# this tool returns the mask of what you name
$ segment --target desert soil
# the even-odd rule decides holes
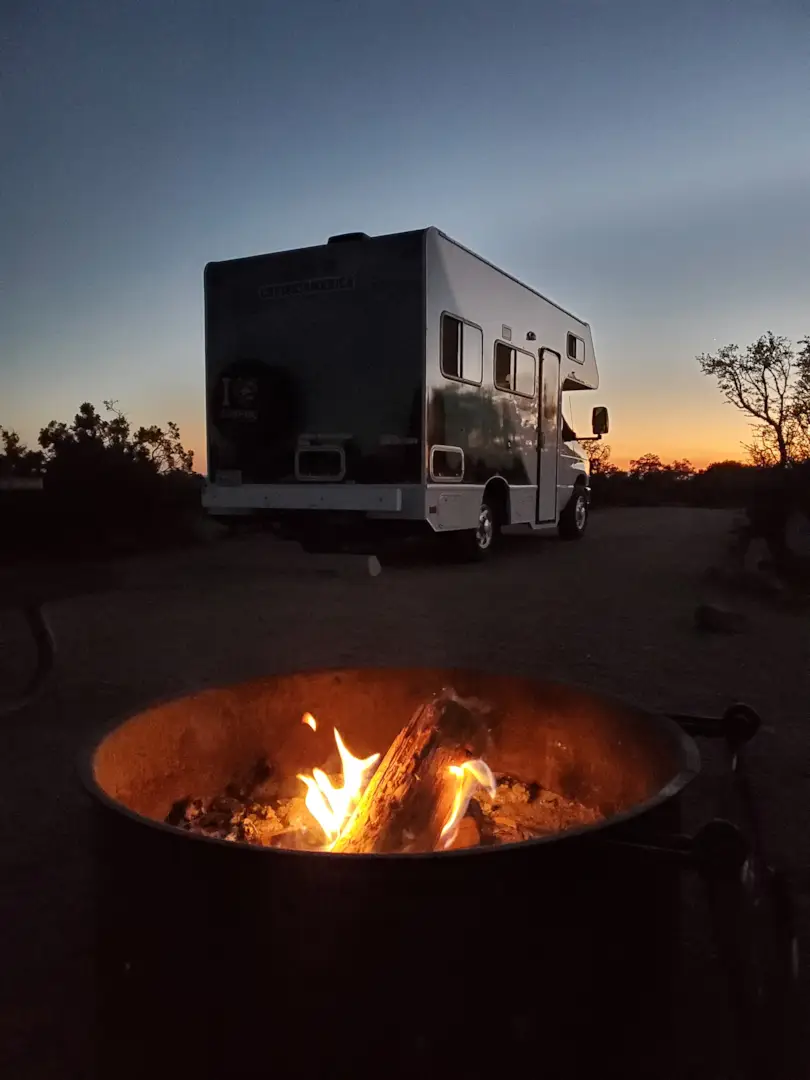
[[[509,536],[500,555],[488,565],[448,565],[417,556],[386,562],[379,578],[364,577],[350,560],[308,556],[259,535],[119,564],[109,591],[56,602],[48,610],[58,641],[58,670],[38,701],[0,722],[2,733],[3,871],[0,883],[0,954],[4,973],[0,1073],[21,1080],[89,1076],[90,1049],[90,948],[87,801],[73,771],[76,754],[105,724],[164,697],[303,667],[402,664],[472,666],[571,681],[620,696],[653,710],[718,714],[731,702],[743,700],[761,712],[765,726],[749,752],[772,858],[791,872],[803,930],[810,921],[810,618],[749,598],[732,601],[748,618],[742,634],[702,634],[693,625],[696,604],[716,599],[705,569],[720,558],[731,516],[715,510],[614,510],[594,515],[587,539],[575,545],[528,534]],[[18,682],[31,657],[17,615],[0,610],[0,687]],[[722,1077],[723,1047],[695,1049],[680,1075]],[[711,750],[696,789],[701,814],[721,783],[717,750]],[[717,1009],[710,977],[693,986],[690,1019]],[[708,1040],[717,1035],[707,1020]]]

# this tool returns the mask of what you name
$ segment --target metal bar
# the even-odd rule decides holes
[[[42,690],[54,667],[56,643],[52,632],[41,606],[32,603],[22,609],[24,617],[34,639],[36,647],[36,665],[32,675],[19,696],[8,701],[0,700],[0,716],[6,716],[27,706]]]

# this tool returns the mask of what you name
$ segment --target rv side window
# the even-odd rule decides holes
[[[514,389],[512,382],[515,350],[502,342],[497,342],[495,346],[494,373],[494,385],[500,389],[510,391]]]
[[[530,397],[534,396],[535,388],[535,362],[534,357],[526,353],[518,351],[516,355],[514,384],[516,393]]]
[[[584,363],[585,348],[584,340],[569,332],[567,338],[567,357],[579,363]]]
[[[467,381],[481,385],[483,372],[483,333],[481,329],[468,323],[463,323],[462,359],[462,378]]]
[[[444,313],[441,320],[441,352],[440,361],[442,374],[447,377],[481,385],[483,369],[483,334],[480,328]]]
[[[535,392],[535,359],[533,355],[516,349],[502,342],[496,342],[494,360],[494,385],[499,389],[531,397]]]

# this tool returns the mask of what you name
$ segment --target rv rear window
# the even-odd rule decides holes
[[[482,329],[446,313],[441,318],[441,370],[445,377],[481,385],[483,370],[483,336]]]
[[[514,348],[502,342],[496,342],[494,361],[494,383],[497,388],[524,396],[533,397],[535,392],[535,359],[533,355]]]
[[[585,345],[584,340],[569,332],[567,338],[567,354],[569,358],[579,363],[583,363],[585,356]]]

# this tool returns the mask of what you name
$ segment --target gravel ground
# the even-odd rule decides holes
[[[718,556],[731,522],[726,512],[666,509],[613,511],[595,515],[586,542],[572,545],[528,534],[510,536],[498,558],[487,566],[437,565],[422,557],[393,560],[376,579],[363,576],[352,559],[307,556],[258,536],[118,565],[115,589],[54,604],[48,609],[58,641],[58,670],[39,701],[2,722],[4,870],[0,884],[0,941],[4,972],[0,1072],[15,1079],[89,1076],[89,966],[87,802],[74,776],[74,756],[101,726],[158,698],[302,667],[376,664],[465,665],[568,680],[610,692],[652,709],[715,714],[738,699],[760,710],[767,726],[752,746],[750,761],[761,799],[772,858],[793,873],[803,928],[810,919],[810,636],[807,615],[790,615],[747,599],[736,604],[748,613],[748,630],[738,635],[700,635],[694,628],[694,606],[713,597],[703,572]],[[17,616],[0,611],[0,685],[5,686],[30,658]],[[691,1055],[705,1062],[705,1072],[692,1065],[682,1075],[720,1077],[709,1050]],[[713,780],[711,755],[698,798],[711,798]],[[710,979],[698,988],[695,1010],[705,1015],[700,994],[711,994]]]

